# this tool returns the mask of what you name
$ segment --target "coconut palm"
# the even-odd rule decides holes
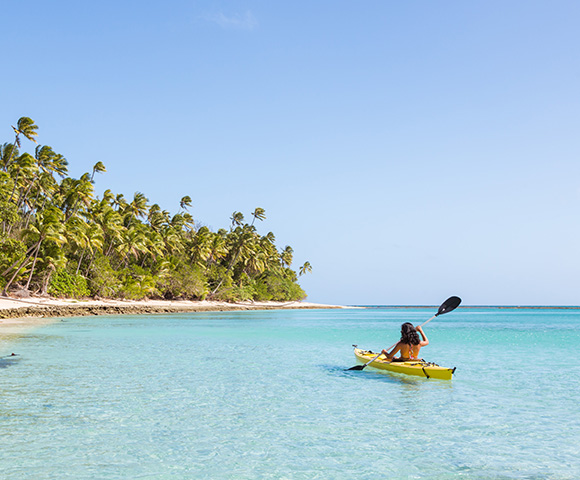
[[[180,203],[180,207],[182,210],[186,210],[192,206],[192,200],[190,196],[185,196],[181,198]]]
[[[2,171],[7,172],[12,157],[19,157],[19,152],[17,148],[14,144],[10,143],[4,143],[0,148],[0,165]]]
[[[293,259],[293,250],[290,246],[286,246],[280,255],[280,259],[283,267],[285,266],[290,267],[292,263]]]
[[[210,253],[208,258],[208,262],[212,263],[216,263],[225,258],[228,252],[224,236],[223,236],[218,233],[213,233],[209,242]]]
[[[307,273],[311,273],[312,272],[312,268],[310,262],[306,261],[300,268],[299,272],[299,276],[301,276]]]
[[[193,262],[203,267],[210,257],[212,252],[211,245],[211,235],[209,229],[204,226],[196,233],[191,242],[190,251],[191,258]]]
[[[127,204],[127,203],[123,195],[124,194],[117,194],[112,202],[112,206],[118,211],[123,211]]]
[[[41,246],[44,241],[51,241],[59,245],[65,243],[66,239],[63,234],[64,226],[64,217],[62,212],[58,209],[54,207],[49,207],[39,214],[36,220],[26,232],[24,232],[25,237],[32,239],[33,243],[32,247],[28,250],[25,257],[16,268],[12,276],[5,285],[3,294],[6,295],[11,285],[29,261],[34,257],[33,264],[31,268],[30,277],[32,277]]]
[[[191,196],[181,196],[178,212],[174,215],[155,204],[149,207],[147,198],[137,191],[130,203],[121,195],[106,189],[101,200],[93,195],[95,174],[107,171],[102,162],[97,162],[91,171],[76,179],[68,176],[68,161],[47,145],[37,145],[33,155],[18,152],[23,138],[36,142],[36,125],[27,117],[22,117],[14,129],[16,136],[13,142],[0,145],[0,219],[5,234],[19,246],[4,256],[3,262],[12,263],[2,274],[6,290],[23,279],[26,286],[39,285],[46,293],[53,273],[57,268],[76,268],[77,275],[82,270],[96,289],[111,283],[110,294],[116,291],[123,275],[126,279],[130,270],[132,281],[139,283],[142,292],[155,293],[155,280],[163,277],[166,285],[172,284],[171,274],[175,276],[175,283],[183,282],[184,271],[195,272],[191,279],[204,287],[192,290],[205,297],[207,282],[212,285],[213,294],[235,283],[241,287],[246,283],[263,287],[272,274],[291,282],[296,281],[296,274],[290,268],[293,253],[290,246],[279,252],[272,232],[260,237],[253,224],[266,219],[265,209],[258,207],[253,211],[250,224],[246,223],[242,212],[232,212],[230,229],[221,228],[216,233],[196,222],[187,210],[192,207]],[[139,267],[116,274],[114,267]],[[280,296],[286,298],[289,293],[280,291]],[[264,292],[264,288],[256,288],[256,292]],[[309,271],[304,265],[301,272]]]
[[[142,192],[136,192],[133,199],[131,203],[127,204],[123,210],[122,214],[126,217],[130,217],[131,219],[142,218],[146,218],[148,210],[148,206],[147,204],[148,200]],[[131,223],[131,221],[128,222]]]
[[[252,224],[253,225],[256,219],[262,221],[265,219],[266,219],[265,211],[263,208],[257,207],[252,214],[253,217]]]
[[[35,125],[33,120],[28,117],[21,117],[18,121],[16,127],[12,126],[15,133],[15,140],[14,145],[20,148],[21,146],[20,135],[35,143],[36,143],[37,132],[38,126]],[[6,164],[8,166],[13,157],[16,149],[12,148],[10,155]]]
[[[106,172],[106,168],[104,164],[102,162],[98,161],[93,167],[92,172],[90,179],[91,182],[95,181],[94,180],[95,173],[102,173]]]
[[[230,217],[232,228],[233,230],[234,226],[240,226],[243,224],[244,218],[243,214],[240,212],[234,211],[232,215],[232,217]]]
[[[25,192],[22,192],[17,204],[19,208],[26,203],[28,196],[33,188],[37,184],[41,177],[45,176],[45,184],[48,175],[52,176],[55,173],[63,178],[67,172],[67,167],[68,163],[63,156],[55,153],[50,146],[39,146],[36,147],[34,156],[37,168],[36,172],[32,178],[30,179],[28,187]]]

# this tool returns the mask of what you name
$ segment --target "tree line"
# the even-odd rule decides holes
[[[37,144],[38,126],[29,117],[21,117],[14,128],[14,141],[0,145],[0,284],[4,296],[17,289],[42,295],[139,299],[145,298],[239,300],[271,300],[282,301],[303,299],[307,296],[297,282],[299,276],[312,270],[308,261],[297,272],[292,269],[293,251],[290,245],[278,250],[273,233],[259,235],[255,223],[267,218],[264,208],[255,208],[247,222],[242,212],[233,212],[229,227],[214,232],[194,221],[189,211],[193,202],[188,195],[181,199],[178,212],[173,214],[150,202],[143,193],[136,192],[131,200],[106,189],[101,199],[94,194],[95,174],[107,172],[103,162],[97,162],[91,171],[76,179],[68,176],[68,162],[64,156],[53,151],[50,146]],[[35,143],[34,153],[20,152],[24,141]]]

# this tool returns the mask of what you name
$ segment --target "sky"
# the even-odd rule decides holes
[[[109,189],[130,199],[136,191],[175,214],[184,195],[192,197],[194,219],[212,229],[227,228],[234,210],[249,215],[257,207],[265,208],[267,219],[258,226],[259,233],[275,232],[278,248],[293,247],[295,269],[309,260],[314,271],[299,278],[309,301],[335,304],[438,305],[449,296],[458,294],[466,305],[580,305],[580,55],[580,2],[569,0],[458,1],[331,0],[282,2],[262,1],[109,1],[92,2],[31,0],[3,4],[2,38],[4,66],[0,81],[0,142],[13,142],[12,126],[24,115],[39,125],[38,141],[68,158],[70,175],[77,178],[101,160],[108,170],[96,178],[95,193]],[[34,151],[30,142],[22,150]]]

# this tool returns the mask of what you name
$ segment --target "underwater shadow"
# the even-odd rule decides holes
[[[401,374],[385,371],[379,371],[371,369],[367,370],[349,370],[344,367],[333,365],[320,365],[321,368],[333,376],[355,380],[364,379],[365,381],[369,380],[376,381],[383,383],[390,383],[402,385],[421,385],[431,380],[426,378],[409,376]]]
[[[407,375],[399,373],[369,368],[364,370],[349,370],[343,366],[331,365],[318,365],[329,374],[336,377],[353,380],[376,381],[382,383],[386,383],[418,388],[427,385],[436,384],[445,388],[452,388],[452,382],[447,380],[420,377]]]
[[[7,368],[15,365],[21,360],[20,356],[13,353],[13,354],[2,357],[0,357],[0,368]]]

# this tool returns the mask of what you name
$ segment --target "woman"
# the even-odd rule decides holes
[[[401,339],[391,351],[382,350],[382,354],[384,354],[389,361],[400,361],[417,360],[421,347],[428,345],[429,341],[423,331],[421,325],[415,328],[412,324],[407,322],[401,325]],[[400,352],[400,357],[393,358],[397,352]],[[420,333],[422,340],[418,337]]]

